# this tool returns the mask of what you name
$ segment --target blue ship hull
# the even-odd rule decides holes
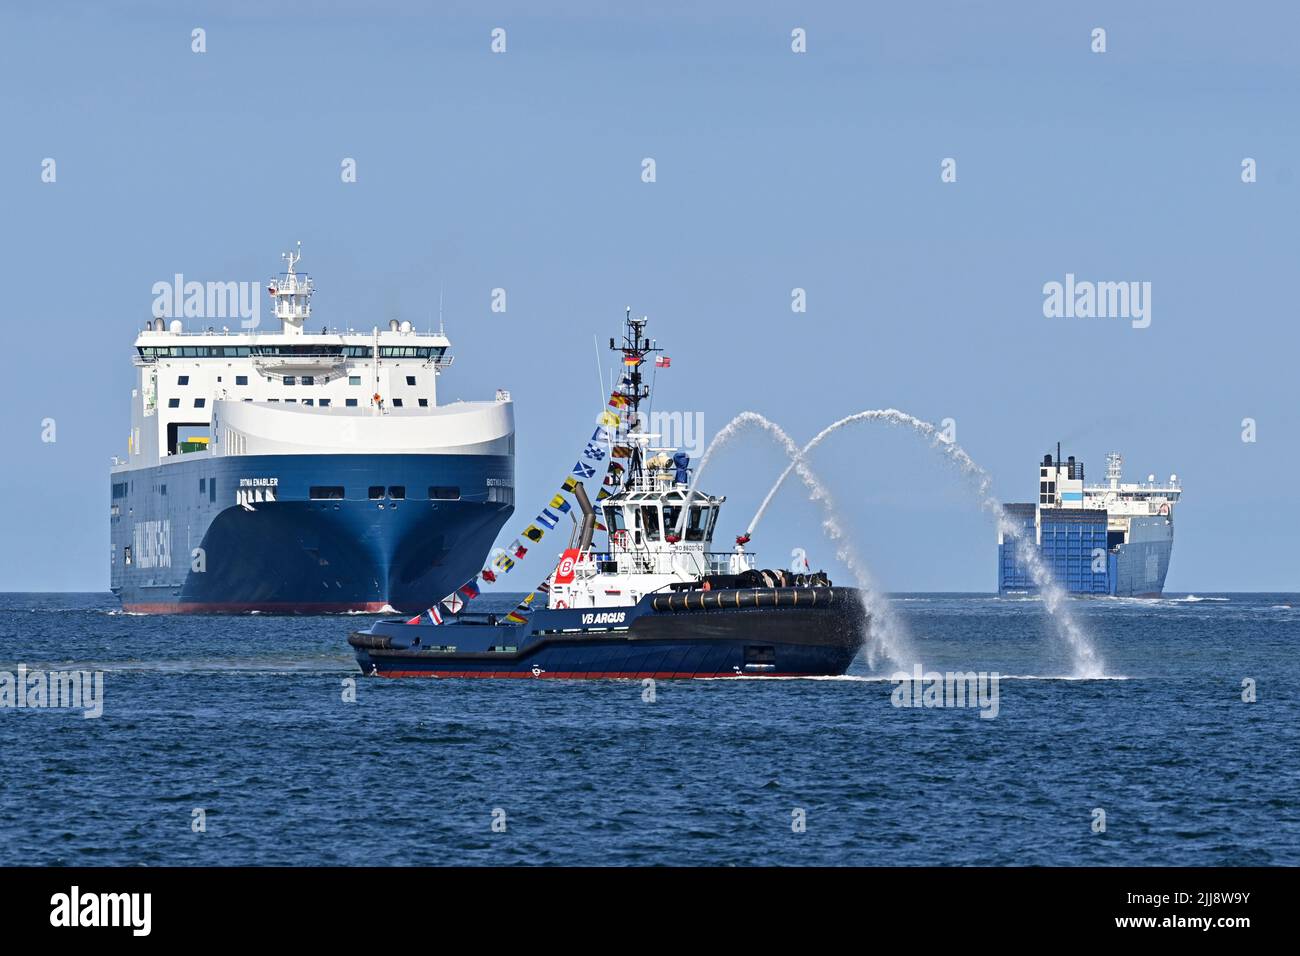
[[[859,594],[855,589],[823,587],[652,594],[625,608],[560,610],[538,609],[522,624],[503,624],[490,619],[461,617],[443,625],[386,620],[349,636],[363,674],[392,677],[435,677],[661,679],[755,676],[818,676],[843,674],[864,642],[869,622]]]
[[[155,467],[113,473],[111,585],[126,610],[151,613],[236,612],[318,613],[395,609],[413,614],[448,594],[476,574],[513,507],[513,458],[509,456],[457,455],[345,455],[212,456],[196,452]],[[239,491],[269,493],[275,500],[253,501],[250,510],[237,502]],[[342,488],[343,498],[316,499],[325,487]],[[371,499],[372,487],[383,487],[383,497]]]
[[[1071,594],[1131,597],[1159,597],[1163,590],[1172,552],[1173,526],[1171,517],[1159,515],[1132,517],[1127,542],[1112,541],[1107,531],[1108,512],[1096,509],[1043,509],[1039,553],[1057,581]],[[999,546],[998,565],[999,572],[998,589],[1001,595],[1035,593],[1038,589],[1018,555],[1016,543],[1009,538]],[[1005,514],[1032,541],[1035,535],[1034,504],[1015,504],[1005,506]]]

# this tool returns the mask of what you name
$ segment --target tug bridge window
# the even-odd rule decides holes
[[[606,529],[612,534],[625,529],[623,513],[621,508],[609,506],[604,508]]]
[[[711,538],[713,523],[716,516],[716,508],[700,506],[691,506],[685,537],[687,541],[703,541]]]
[[[309,498],[317,500],[342,500],[345,496],[343,486],[312,486],[309,490]]]
[[[639,508],[639,521],[646,540],[651,541],[658,541],[660,532],[659,517],[659,507],[646,505]]]
[[[708,506],[695,505],[690,508],[688,520],[684,533],[685,541],[705,541],[711,538],[713,521],[716,515],[716,509]],[[681,505],[664,505],[664,526],[668,534],[676,534],[681,515]]]

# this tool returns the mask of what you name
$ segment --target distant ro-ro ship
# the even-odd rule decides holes
[[[1172,552],[1174,511],[1183,491],[1176,474],[1160,484],[1152,474],[1144,484],[1122,482],[1122,458],[1117,452],[1107,455],[1107,481],[1100,485],[1085,485],[1083,463],[1072,456],[1061,462],[1059,445],[1055,458],[1047,453],[1039,467],[1039,502],[1004,505],[1006,517],[1022,529],[1025,539],[1033,543],[1057,581],[1072,594],[1144,597],[1156,597],[1162,594]],[[1019,554],[1014,536],[998,533],[998,586],[1000,594],[1026,594],[1038,590]]]

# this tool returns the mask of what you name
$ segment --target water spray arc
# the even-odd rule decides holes
[[[794,470],[809,490],[810,499],[819,503],[823,512],[822,527],[836,549],[836,556],[850,571],[863,595],[863,601],[871,617],[870,638],[864,648],[868,663],[873,666],[881,653],[899,666],[908,667],[915,659],[905,630],[852,543],[845,537],[831,495],[803,458],[797,445],[780,426],[759,414],[747,411],[738,415],[715,435],[694,469],[686,500],[690,502],[703,472],[714,453],[747,427],[757,427],[775,439],[791,461],[782,478]],[[682,508],[677,534],[682,533],[688,508]]]
[[[843,418],[824,428],[798,452],[767,494],[745,532],[752,535],[775,495],[791,472],[804,461],[804,457],[829,436],[843,427],[860,422],[881,422],[908,427],[953,463],[972,484],[981,507],[993,514],[1000,532],[1014,541],[1019,559],[1029,570],[1047,611],[1073,658],[1075,676],[1089,678],[1104,677],[1104,663],[1094,644],[1070,614],[1066,602],[1067,595],[1042,559],[1035,542],[1027,539],[1021,527],[1007,520],[1002,504],[991,492],[992,478],[955,442],[947,440],[934,425],[902,411],[890,408],[863,411]]]

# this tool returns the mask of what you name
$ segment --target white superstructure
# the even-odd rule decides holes
[[[588,541],[575,539],[568,553],[571,560],[552,576],[548,608],[617,608],[636,604],[647,593],[664,590],[674,583],[694,582],[709,574],[737,574],[754,568],[753,559],[739,540],[732,552],[719,553],[712,550],[714,528],[725,497],[708,495],[692,490],[679,473],[668,450],[645,448],[656,436],[631,433],[624,440],[654,453],[621,491],[600,503],[609,540],[606,551],[594,551]]]
[[[1083,465],[1071,456],[1065,461],[1046,459],[1040,467],[1040,508],[1076,508],[1104,510],[1116,519],[1145,515],[1169,515],[1183,493],[1177,475],[1171,474],[1167,482],[1158,482],[1155,475],[1149,475],[1145,483],[1122,482],[1122,456],[1115,451],[1107,455],[1107,480],[1105,484],[1089,485],[1084,484]]]
[[[143,468],[194,455],[227,455],[387,453],[508,454],[513,453],[513,408],[508,392],[498,391],[496,401],[437,405],[437,378],[452,362],[448,337],[442,332],[417,332],[409,321],[392,320],[370,329],[311,328],[312,278],[296,271],[299,252],[286,253],[287,269],[266,285],[278,329],[211,327],[187,330],[181,320],[151,319],[135,341],[137,374],[127,458],[117,462],[118,470]]]

